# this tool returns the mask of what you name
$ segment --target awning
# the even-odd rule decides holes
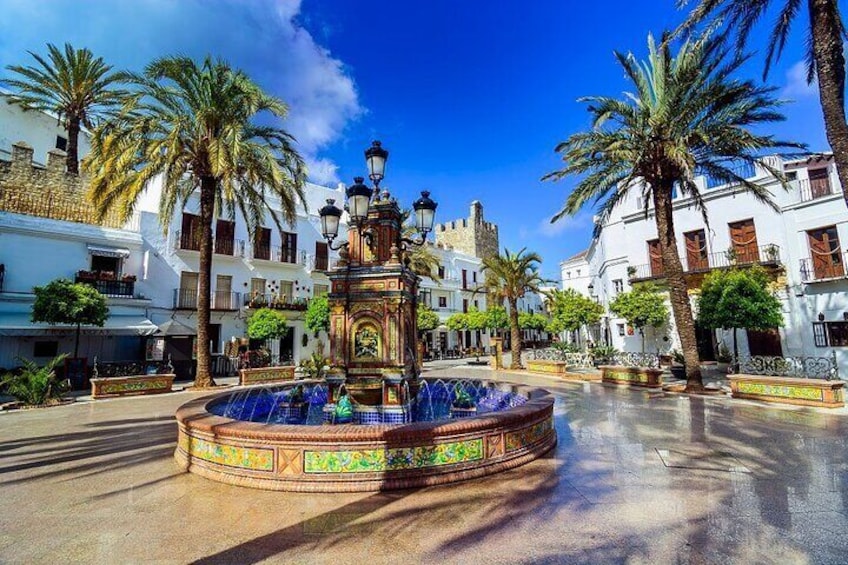
[[[122,248],[106,247],[100,246],[88,245],[88,253],[92,255],[104,257],[125,258],[129,257],[130,253],[129,249]]]
[[[52,326],[48,324],[31,322],[29,313],[0,313],[0,336],[31,336],[60,335],[70,333],[75,330],[75,326],[63,325]],[[154,334],[158,328],[149,320],[143,316],[120,315],[108,317],[103,327],[87,326],[81,326],[81,333],[85,335],[146,336]]]
[[[155,333],[156,336],[167,337],[173,337],[196,336],[196,330],[175,320],[171,319],[160,325]]]

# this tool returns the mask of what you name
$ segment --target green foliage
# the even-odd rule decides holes
[[[467,314],[465,314],[465,329],[470,330],[483,330],[487,328],[488,319],[486,313],[486,312],[478,310],[477,308],[472,306],[468,310]]]
[[[580,352],[580,348],[576,344],[568,342],[554,342],[550,345],[556,350],[561,351],[565,353],[576,353]]]
[[[545,316],[537,312],[519,312],[519,327],[524,330],[538,330],[543,331],[548,327],[550,320]]]
[[[302,360],[301,359],[300,366],[309,379],[319,379],[324,377],[330,362],[330,359],[324,356],[322,349],[318,349],[312,353],[310,357]]]
[[[467,325],[468,323],[467,314],[463,313],[454,313],[447,319],[445,324],[448,329],[455,331],[460,331],[468,329]]]
[[[558,290],[553,291],[550,295],[551,320],[548,326],[548,332],[559,333],[563,331],[575,331],[586,325],[596,324],[604,313],[603,307],[592,299],[581,294],[573,289],[567,289],[562,291]]]
[[[252,339],[261,340],[276,339],[284,337],[290,331],[286,316],[279,311],[267,308],[260,308],[253,313],[247,320],[247,334]]]
[[[452,404],[453,407],[464,409],[469,409],[475,407],[474,401],[468,391],[458,383],[454,387],[453,395],[454,397]]]
[[[679,365],[685,365],[685,358],[682,352],[677,349],[673,349],[670,353],[674,364]]]
[[[665,302],[665,298],[651,285],[638,285],[632,291],[619,294],[610,304],[610,310],[617,315],[627,320],[629,324],[643,332],[645,327],[659,328],[668,322],[669,312]]]
[[[517,300],[529,292],[541,293],[540,286],[548,282],[541,277],[539,270],[542,259],[537,253],[529,252],[524,248],[516,253],[511,253],[506,247],[503,254],[484,259],[481,271],[485,276],[484,286],[493,304],[500,304],[505,300]]]
[[[718,349],[716,359],[719,363],[730,363],[732,360],[732,355],[729,349],[725,343],[721,342],[718,346]]]
[[[593,356],[596,360],[603,359],[610,359],[620,352],[613,346],[609,345],[598,345],[591,350]]]
[[[427,306],[419,303],[417,311],[417,324],[419,333],[435,330],[440,324],[440,319],[437,313]]]
[[[42,287],[35,287],[33,291],[35,295],[31,318],[33,322],[43,322],[53,325],[57,324],[90,325],[102,327],[109,315],[105,297],[92,286],[80,283],[74,283],[67,279],[57,279]]]
[[[63,393],[68,391],[70,387],[67,380],[59,381],[54,370],[65,360],[67,355],[63,354],[54,358],[45,367],[39,367],[35,362],[21,358],[17,358],[24,368],[18,372],[5,375],[0,382],[0,390],[22,402],[29,405],[42,405],[54,400],[60,399]]]
[[[486,329],[493,330],[503,330],[509,328],[509,317],[505,308],[500,305],[490,305],[486,311]]]
[[[329,332],[330,328],[330,319],[329,300],[327,295],[321,295],[313,298],[309,301],[305,315],[305,322],[306,328],[313,332],[318,332],[320,331]]]
[[[783,320],[780,301],[768,290],[769,278],[765,270],[757,265],[746,269],[720,270],[711,272],[704,280],[698,302],[698,321],[704,327],[711,328],[764,330],[782,326]]]

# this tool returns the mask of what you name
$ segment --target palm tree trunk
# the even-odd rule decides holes
[[[812,28],[812,40],[820,98],[828,141],[833,151],[838,175],[846,204],[848,204],[848,126],[845,113],[845,59],[843,53],[843,44],[837,4],[836,0],[810,0],[809,5]]]
[[[68,173],[78,174],[79,170],[78,165],[78,141],[80,130],[80,119],[77,117],[70,117],[68,124],[68,138],[66,156],[66,168]]]
[[[519,324],[519,317],[517,307],[517,300],[511,297],[508,301],[510,312],[510,321],[511,353],[512,358],[511,361],[510,369],[522,369],[521,358],[521,342]]]
[[[663,272],[668,284],[672,310],[680,340],[685,363],[687,383],[686,391],[703,391],[703,385],[700,368],[694,320],[686,283],[674,232],[673,211],[671,196],[673,188],[673,182],[652,183],[657,227],[663,264]]]
[[[197,363],[194,387],[209,387],[215,385],[211,375],[211,357],[209,345],[209,331],[211,299],[212,227],[214,208],[214,197],[215,179],[211,177],[201,177],[200,206],[200,243],[199,278],[197,304],[198,313],[197,320]]]

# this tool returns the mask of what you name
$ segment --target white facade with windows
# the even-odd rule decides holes
[[[690,199],[677,196],[674,202],[675,235],[684,269],[692,283],[709,270],[758,263],[772,272],[783,308],[785,326],[769,333],[739,331],[740,353],[827,356],[835,353],[841,366],[848,366],[848,274],[844,244],[848,241],[848,214],[831,155],[818,154],[795,160],[768,157],[768,163],[787,174],[789,191],[761,165],[739,173],[770,189],[776,210],[764,204],[732,185],[714,185],[706,178],[698,177],[709,219],[708,225]],[[617,293],[640,281],[662,281],[662,263],[659,257],[655,222],[650,205],[647,212],[635,189],[602,227],[600,236],[593,239],[583,258],[578,256],[562,263],[563,288],[573,288],[587,295],[590,283],[594,295],[606,308]],[[625,321],[607,313],[598,337],[622,350],[637,351],[642,348],[640,336],[627,326]],[[646,350],[664,353],[679,346],[672,320],[669,327],[646,333]],[[710,359],[718,342],[732,348],[732,339],[724,332],[698,331],[702,359]],[[590,282],[572,275],[587,265],[589,269]]]

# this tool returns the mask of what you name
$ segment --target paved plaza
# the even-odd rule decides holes
[[[176,436],[175,408],[199,394],[184,392],[160,396],[78,403],[73,405],[0,414],[0,563],[389,563],[610,563],[844,563],[848,554],[848,420],[847,412],[765,406],[741,401],[673,395],[590,384],[572,384],[541,377],[500,375],[502,379],[544,386],[557,396],[555,411],[559,445],[545,458],[502,474],[460,484],[373,494],[300,494],[260,491],[220,484],[179,471],[173,460]],[[489,371],[440,368],[429,375],[490,377]]]

